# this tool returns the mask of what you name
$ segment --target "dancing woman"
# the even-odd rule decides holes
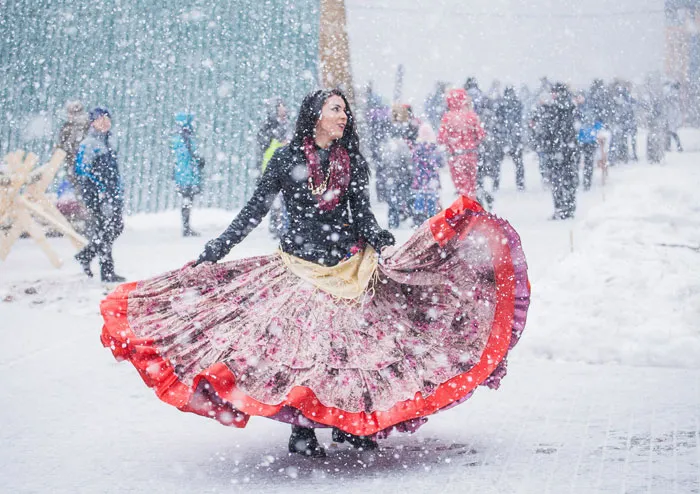
[[[219,237],[208,242],[197,262],[148,280],[121,285],[101,303],[105,322],[101,340],[118,359],[129,359],[160,399],[182,410],[217,419],[222,424],[243,428],[251,416],[262,416],[292,424],[289,452],[314,457],[326,456],[315,434],[315,428],[333,428],[332,440],[371,450],[392,431],[413,432],[426,421],[426,416],[466,400],[480,383],[495,388],[505,373],[506,355],[524,328],[529,296],[525,259],[516,233],[507,223],[486,213],[476,202],[464,197],[423,224],[405,245],[395,248],[392,234],[378,226],[369,204],[369,167],[360,152],[353,114],[341,90],[322,90],[308,95],[303,101],[291,144],[276,151],[249,203]],[[217,263],[261,221],[277,193],[282,193],[289,212],[289,228],[275,254]]]

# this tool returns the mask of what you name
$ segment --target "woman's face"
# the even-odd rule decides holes
[[[348,118],[346,112],[346,107],[345,103],[341,97],[336,95],[331,95],[325,102],[322,108],[321,115],[316,126],[316,136],[324,135],[333,140],[340,139],[344,133]]]

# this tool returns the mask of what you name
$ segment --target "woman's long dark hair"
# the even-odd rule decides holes
[[[342,98],[346,106],[347,123],[343,135],[337,142],[347,150],[353,166],[369,176],[369,168],[366,161],[360,152],[359,139],[353,113],[346,97],[340,89],[330,89],[326,90],[318,90],[307,95],[302,102],[296,123],[294,135],[291,142],[291,149],[296,150],[303,150],[305,137],[315,138],[316,125],[321,115],[323,106],[330,97],[335,95]]]

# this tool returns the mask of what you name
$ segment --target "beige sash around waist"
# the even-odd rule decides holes
[[[366,246],[362,251],[334,266],[328,267],[316,264],[288,254],[280,250],[280,255],[286,267],[294,274],[324,291],[338,298],[355,299],[359,297],[365,292],[377,269],[378,257],[374,249],[370,246]]]

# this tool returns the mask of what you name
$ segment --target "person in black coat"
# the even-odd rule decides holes
[[[503,97],[499,100],[496,111],[499,132],[502,143],[502,147],[514,162],[516,170],[516,185],[519,191],[525,190],[525,172],[523,158],[523,134],[522,130],[523,106],[517,96],[513,87],[509,86],[504,89]]]
[[[494,195],[487,190],[485,177],[490,177],[492,181],[492,193],[497,192],[500,186],[500,181],[501,167],[505,154],[503,147],[503,141],[499,125],[497,114],[497,101],[491,98],[484,97],[482,101],[480,118],[485,131],[485,137],[479,146],[479,157],[477,175],[477,200],[488,209],[491,210],[494,202]]]
[[[576,191],[578,184],[577,145],[577,136],[575,127],[576,115],[576,109],[571,92],[564,83],[556,83],[552,88],[553,102],[545,106],[543,122],[544,126],[543,130],[544,148],[550,168],[551,186],[555,210],[552,219],[567,219],[573,217],[576,209]]]
[[[112,252],[113,243],[123,230],[123,192],[116,151],[112,148],[109,140],[111,125],[111,116],[108,110],[96,107],[89,115],[90,126],[87,137],[79,145],[75,163],[75,173],[79,180],[82,198],[90,213],[89,244],[75,256],[89,278],[93,276],[90,265],[94,257],[99,257],[101,272],[101,281],[106,282],[124,282],[125,278],[115,273]]]

